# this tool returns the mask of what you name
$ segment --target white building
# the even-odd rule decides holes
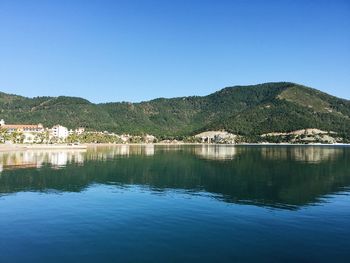
[[[69,133],[67,128],[63,126],[59,125],[56,125],[52,127],[51,132],[51,136],[54,137],[61,139],[66,139],[68,137]]]
[[[76,129],[75,128],[75,133],[78,135],[80,135],[84,133],[85,132],[85,128],[81,127],[80,127]]]
[[[84,133],[85,132],[85,128],[81,127],[78,128],[74,130],[70,129],[68,133],[70,134],[68,135],[74,135],[72,134],[80,135]]]
[[[225,131],[206,131],[199,134],[195,135],[195,138],[200,139],[202,143],[225,143],[234,144],[237,137],[237,135],[232,134]]]

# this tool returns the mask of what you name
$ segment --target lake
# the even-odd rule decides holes
[[[342,146],[225,146],[205,145],[183,146],[124,145],[107,147],[92,147],[85,150],[31,150],[0,153],[0,262],[217,262],[349,262],[350,256],[350,147]]]

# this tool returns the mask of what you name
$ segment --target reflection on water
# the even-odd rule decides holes
[[[286,160],[287,159],[291,159],[297,161],[307,162],[312,163],[318,163],[324,161],[329,161],[334,160],[340,156],[343,152],[343,149],[341,147],[313,146],[304,146],[280,147],[266,147],[261,148],[261,152],[262,156],[266,159],[271,159],[278,160],[282,159]]]
[[[234,203],[246,203],[255,205],[293,209],[310,204],[318,203],[324,197],[330,194],[346,190],[350,185],[350,149],[346,147],[302,146],[281,146],[277,147],[259,146],[224,146],[206,145],[184,146],[124,145],[118,146],[88,148],[87,150],[70,150],[48,151],[32,150],[0,153],[0,166],[2,170],[0,177],[0,193],[6,194],[21,191],[47,191],[53,189],[59,191],[82,191],[94,183],[111,184],[116,186],[129,185],[138,185],[162,193],[166,193],[173,190],[180,190],[189,194],[208,193],[225,202]]]
[[[90,147],[89,150],[82,149],[38,150],[25,150],[6,152],[0,152],[0,172],[7,169],[30,168],[40,168],[44,164],[49,164],[57,168],[66,166],[69,163],[76,163],[81,164],[87,160],[105,160],[112,159],[119,156],[131,156],[135,155],[150,156],[154,156],[156,147],[152,144],[146,145],[131,145],[109,146],[100,146]],[[253,147],[247,146],[247,147],[227,145],[197,145],[190,147],[175,145],[169,145],[165,146],[158,146],[156,151],[161,152],[178,151],[189,152],[203,159],[214,160],[232,160],[238,155],[247,154],[259,150],[263,159],[274,160],[291,160],[312,163],[319,163],[323,161],[333,161],[343,154],[344,150],[342,147],[294,146],[289,147],[279,146],[266,147],[266,146]],[[250,148],[255,148],[254,151]]]
[[[152,144],[147,144],[143,145],[129,145],[107,146],[100,146],[90,147],[87,155],[87,159],[99,160],[110,159],[119,156],[141,155],[150,156],[154,155],[155,151],[155,146]]]
[[[2,152],[0,152],[0,173],[4,170],[10,169],[29,168],[40,168],[44,164],[50,164],[53,168],[63,167],[70,163],[75,163],[82,164],[84,161],[84,154],[86,150],[37,150]]]
[[[318,163],[324,161],[329,161],[334,160],[340,156],[343,152],[343,148],[339,147],[315,146],[256,146],[260,151],[263,158],[271,160],[288,160],[288,159],[296,161],[312,163]],[[205,159],[218,160],[230,160],[243,153],[249,152],[249,148],[255,146],[248,146],[244,147],[240,146],[224,145],[201,145],[194,148],[194,153],[199,156]]]
[[[122,156],[139,155],[150,156],[154,155],[154,145],[120,145],[122,146],[91,147],[88,151],[85,149],[80,149],[40,150],[25,150],[5,152],[0,152],[0,172],[10,169],[29,168],[40,168],[45,164],[51,165],[54,168],[58,168],[63,167],[70,163],[82,164],[87,160],[106,160],[115,158],[117,156]]]
[[[229,160],[234,158],[234,157],[237,153],[237,147],[230,145],[221,145],[223,146],[217,145],[200,145],[200,147],[195,147],[195,154],[201,157],[206,159],[219,160]]]

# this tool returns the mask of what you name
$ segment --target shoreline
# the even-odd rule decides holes
[[[117,143],[119,144],[107,143],[86,143],[88,144],[83,144],[81,145],[86,145],[87,147],[104,146],[115,146],[132,145],[130,146],[137,145],[144,146],[148,145],[161,146],[174,146],[191,145],[195,146],[197,145],[218,146],[350,146],[350,143],[336,143],[332,144],[310,143],[306,144],[296,143],[239,143],[235,144],[211,143],[210,144],[206,143],[129,143],[125,144]]]
[[[280,143],[249,143],[227,144],[218,144],[210,143],[212,144],[204,143],[133,143],[123,144],[101,143],[88,143],[86,144],[75,145],[61,144],[53,144],[55,145],[47,144],[0,144],[0,151],[33,150],[79,150],[86,149],[94,147],[102,147],[125,146],[201,146],[238,146],[323,146],[321,147],[330,146],[328,147],[337,146],[350,146],[350,144],[343,143],[329,144],[314,143],[304,144]]]
[[[87,145],[78,145],[58,144],[56,145],[44,144],[0,144],[0,152],[3,151],[14,151],[21,150],[19,151],[28,150],[74,150],[78,150],[87,149]]]

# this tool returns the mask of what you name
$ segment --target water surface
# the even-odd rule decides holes
[[[0,153],[0,262],[185,262],[348,262],[350,255],[350,148],[339,146],[213,146],[209,145],[187,146],[125,146],[90,148],[86,150],[57,150],[46,151],[32,150]]]

